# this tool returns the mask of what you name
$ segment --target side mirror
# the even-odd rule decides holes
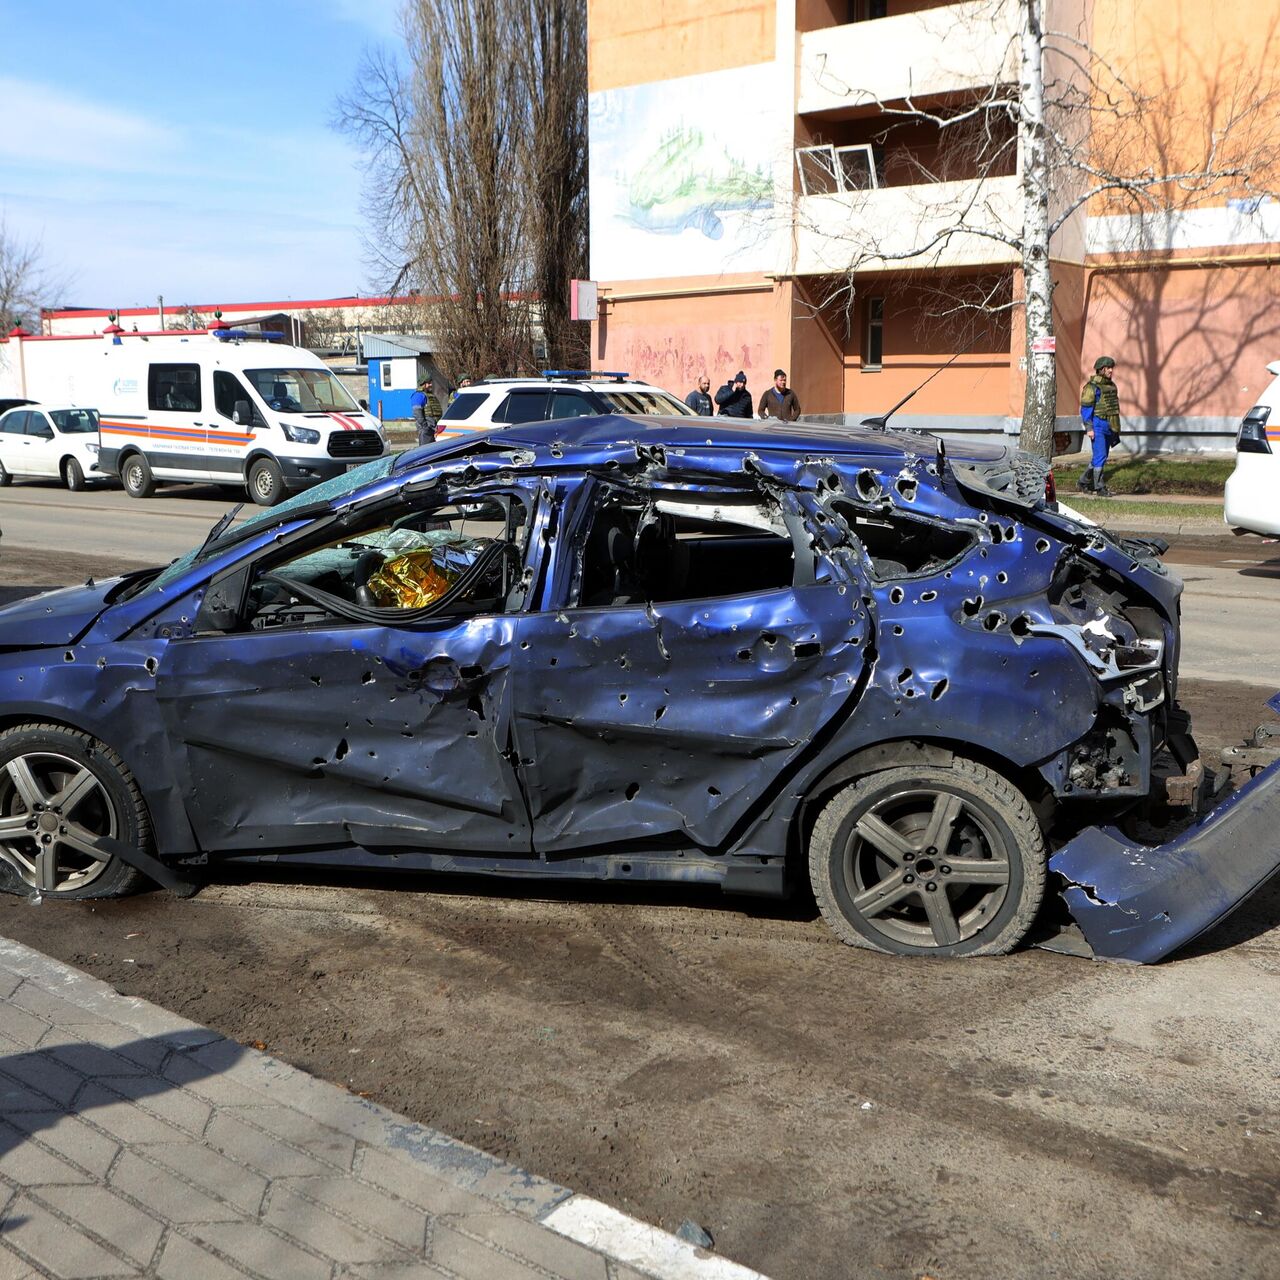
[[[219,577],[211,584],[198,609],[194,625],[196,633],[227,632],[237,629],[247,589],[249,577],[249,567],[242,565]]]
[[[359,407],[367,412],[369,409],[369,400],[362,398],[358,400]]]
[[[238,425],[252,425],[252,408],[250,402],[243,400],[235,401],[233,412],[233,422]]]

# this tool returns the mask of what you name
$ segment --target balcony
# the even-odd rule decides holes
[[[857,111],[910,96],[921,99],[965,92],[1017,79],[1017,7],[1014,0],[993,4],[986,0],[976,0],[896,16],[829,27],[801,35],[797,113],[803,115]]]
[[[1013,250],[981,233],[1012,232],[1022,227],[1016,176],[989,178],[980,187],[973,181],[944,182],[833,194],[799,196],[796,201],[794,274],[821,275],[844,272],[853,267],[866,272],[887,269],[906,271],[1011,264],[1018,259]],[[973,229],[973,233],[958,231],[915,258],[899,258],[930,243],[940,232],[961,225]]]

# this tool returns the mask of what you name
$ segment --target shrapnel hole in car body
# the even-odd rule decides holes
[[[166,571],[0,615],[23,640],[0,650],[0,817],[3,860],[29,888],[60,873],[26,836],[35,789],[14,782],[13,761],[29,760],[48,800],[86,771],[98,780],[101,809],[84,839],[114,864],[174,874],[193,859],[252,858],[564,876],[696,880],[775,894],[806,869],[823,913],[846,941],[897,951],[958,955],[1008,950],[1030,929],[1046,885],[1047,847],[1152,793],[1156,754],[1186,734],[1176,706],[1177,586],[1146,546],[1117,541],[1044,503],[1043,476],[1018,458],[946,459],[927,437],[581,418],[568,439],[556,423],[519,426],[469,445],[426,448],[223,532]],[[70,897],[120,888],[66,854]],[[86,736],[119,777],[55,735],[50,724]],[[40,664],[45,643],[71,654],[69,663]],[[148,826],[128,827],[129,796],[144,808]]]

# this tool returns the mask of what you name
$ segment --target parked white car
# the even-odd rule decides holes
[[[631,380],[626,373],[582,371],[547,371],[539,378],[499,378],[483,380],[460,389],[441,415],[438,437],[445,438],[527,422],[611,414],[674,416],[688,416],[693,412],[675,395],[649,384]]]
[[[99,415],[94,408],[33,404],[26,407],[14,408],[0,416],[0,486],[8,485],[14,477],[60,478],[70,491],[83,490],[91,479],[101,478],[97,469],[99,450]]]
[[[1237,459],[1235,469],[1226,482],[1224,497],[1224,518],[1227,525],[1238,531],[1280,537],[1280,454],[1274,451],[1280,447],[1280,360],[1266,365],[1273,379],[1256,405],[1244,415],[1237,437]]]

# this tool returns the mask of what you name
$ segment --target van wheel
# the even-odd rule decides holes
[[[1046,861],[1042,830],[1027,800],[1008,780],[977,762],[958,757],[951,767],[919,766],[892,768],[869,775],[839,791],[824,807],[813,830],[809,850],[810,877],[817,903],[830,928],[846,943],[900,955],[964,956],[1002,954],[1016,946],[1029,931],[1045,893]]]
[[[84,490],[87,486],[83,470],[79,462],[73,458],[69,458],[64,461],[62,468],[62,477],[66,488],[72,492],[79,492]]]
[[[2,464],[0,464],[0,487],[4,487],[10,485],[13,479],[12,475],[5,470]]]
[[[134,453],[129,455],[122,465],[120,474],[123,487],[130,497],[141,499],[151,497],[155,490],[155,482],[149,465],[142,455]]]
[[[260,458],[253,463],[249,470],[247,482],[248,491],[253,501],[258,505],[269,507],[280,501],[284,495],[284,485],[282,472],[277,463],[267,458]]]

